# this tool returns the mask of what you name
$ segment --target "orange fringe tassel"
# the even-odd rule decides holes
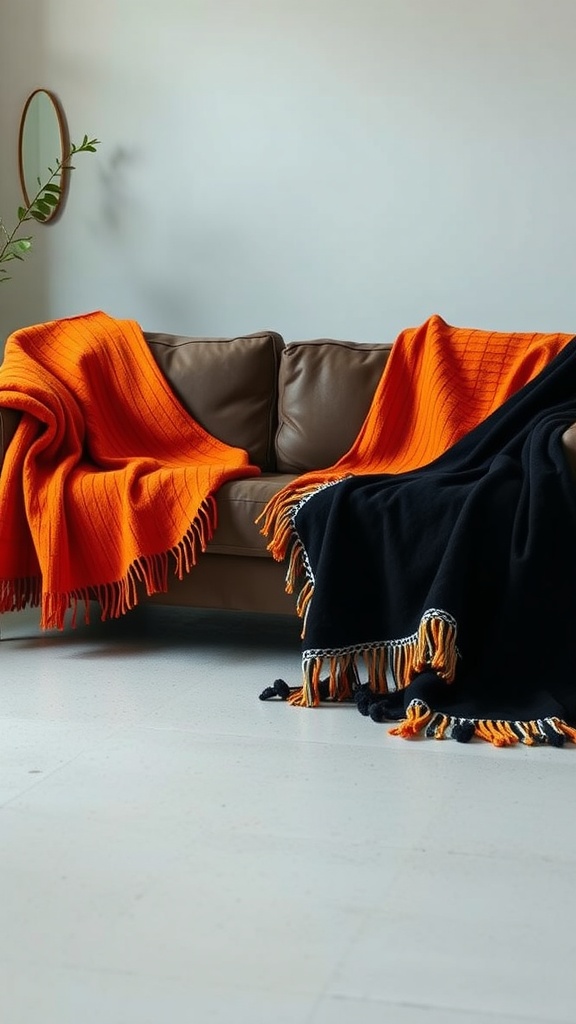
[[[389,734],[399,736],[403,738],[412,738],[421,732],[431,719],[433,714],[432,710],[422,702],[412,701],[408,707],[407,712],[407,717],[396,726],[389,729]]]
[[[559,719],[553,719],[554,723],[564,734],[572,743],[576,743],[576,729],[570,726],[566,723]]]
[[[2,580],[0,584],[0,613],[16,611],[20,611],[27,607],[39,607],[41,600],[41,578],[24,578],[26,579]]]

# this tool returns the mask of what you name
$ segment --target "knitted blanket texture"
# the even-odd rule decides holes
[[[576,339],[560,334],[495,333],[454,328],[435,315],[419,328],[403,332],[395,342],[366,420],[353,447],[334,467],[299,478],[268,504],[263,524],[275,558],[288,557],[287,589],[299,587],[298,608],[303,618],[303,683],[288,694],[291,703],[313,706],[324,700],[355,700],[360,711],[377,721],[396,721],[391,732],[407,738],[418,734],[467,741],[475,736],[501,747],[519,742],[560,745],[576,736],[576,488],[562,447],[562,432],[576,420]],[[274,692],[286,697],[285,685]]]
[[[189,571],[213,534],[216,523],[215,490],[228,479],[260,474],[243,450],[228,446],[208,434],[184,409],[159,370],[137,323],[98,312],[19,330],[8,339],[0,375],[0,405],[22,411],[20,424],[7,452],[0,479],[0,612],[41,605],[41,626],[63,628],[67,609],[72,608],[74,622],[78,601],[84,604],[86,617],[90,599],[100,602],[103,618],[120,616],[136,604],[142,588],[149,594],[167,590],[170,567],[180,579]]]

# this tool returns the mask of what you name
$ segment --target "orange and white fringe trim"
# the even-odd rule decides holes
[[[450,716],[433,710],[423,701],[415,699],[408,706],[405,719],[397,725],[389,729],[390,734],[407,739],[413,738],[423,733],[425,737],[439,740],[453,737],[465,727],[469,727],[467,739],[474,737],[498,747],[513,746],[520,743],[530,746],[544,744],[561,747],[567,739],[571,743],[576,743],[576,730],[563,720],[555,716],[526,721],[492,720]]]
[[[406,687],[416,675],[430,667],[446,682],[452,682],[455,676],[458,654],[456,643],[456,622],[448,613],[431,608],[422,617],[418,632],[400,640],[382,642],[337,650],[304,650],[303,655],[303,686],[291,694],[288,702],[301,706],[313,707],[320,705],[328,685],[328,700],[345,701],[351,699],[360,682],[360,661],[364,665],[370,690],[376,695],[384,695]],[[308,590],[305,602],[308,606],[312,595]],[[327,667],[328,675],[321,680],[322,673]]]

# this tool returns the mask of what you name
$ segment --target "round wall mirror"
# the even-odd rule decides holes
[[[37,89],[28,98],[21,117],[19,137],[19,172],[22,191],[27,206],[31,204],[40,189],[50,178],[51,170],[56,168],[58,160],[63,161],[70,148],[67,126],[65,116],[57,97],[47,89]],[[43,222],[53,221],[62,209],[67,187],[69,172],[64,169],[53,179],[53,183],[59,185],[61,190],[58,200]]]

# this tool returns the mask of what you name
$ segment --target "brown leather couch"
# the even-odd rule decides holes
[[[262,471],[262,476],[228,482],[217,492],[218,526],[212,541],[189,575],[181,582],[174,577],[167,592],[146,600],[165,604],[295,615],[295,599],[284,592],[285,567],[272,559],[255,521],[270,497],[287,482],[307,470],[330,466],[353,444],[367,411],[392,345],[329,340],[294,341],[286,344],[278,333],[264,332],[227,339],[194,338],[147,332],[145,336],[157,363],[186,408],[205,429],[227,443],[244,448]],[[0,408],[0,460],[4,454],[18,422],[18,413]]]

